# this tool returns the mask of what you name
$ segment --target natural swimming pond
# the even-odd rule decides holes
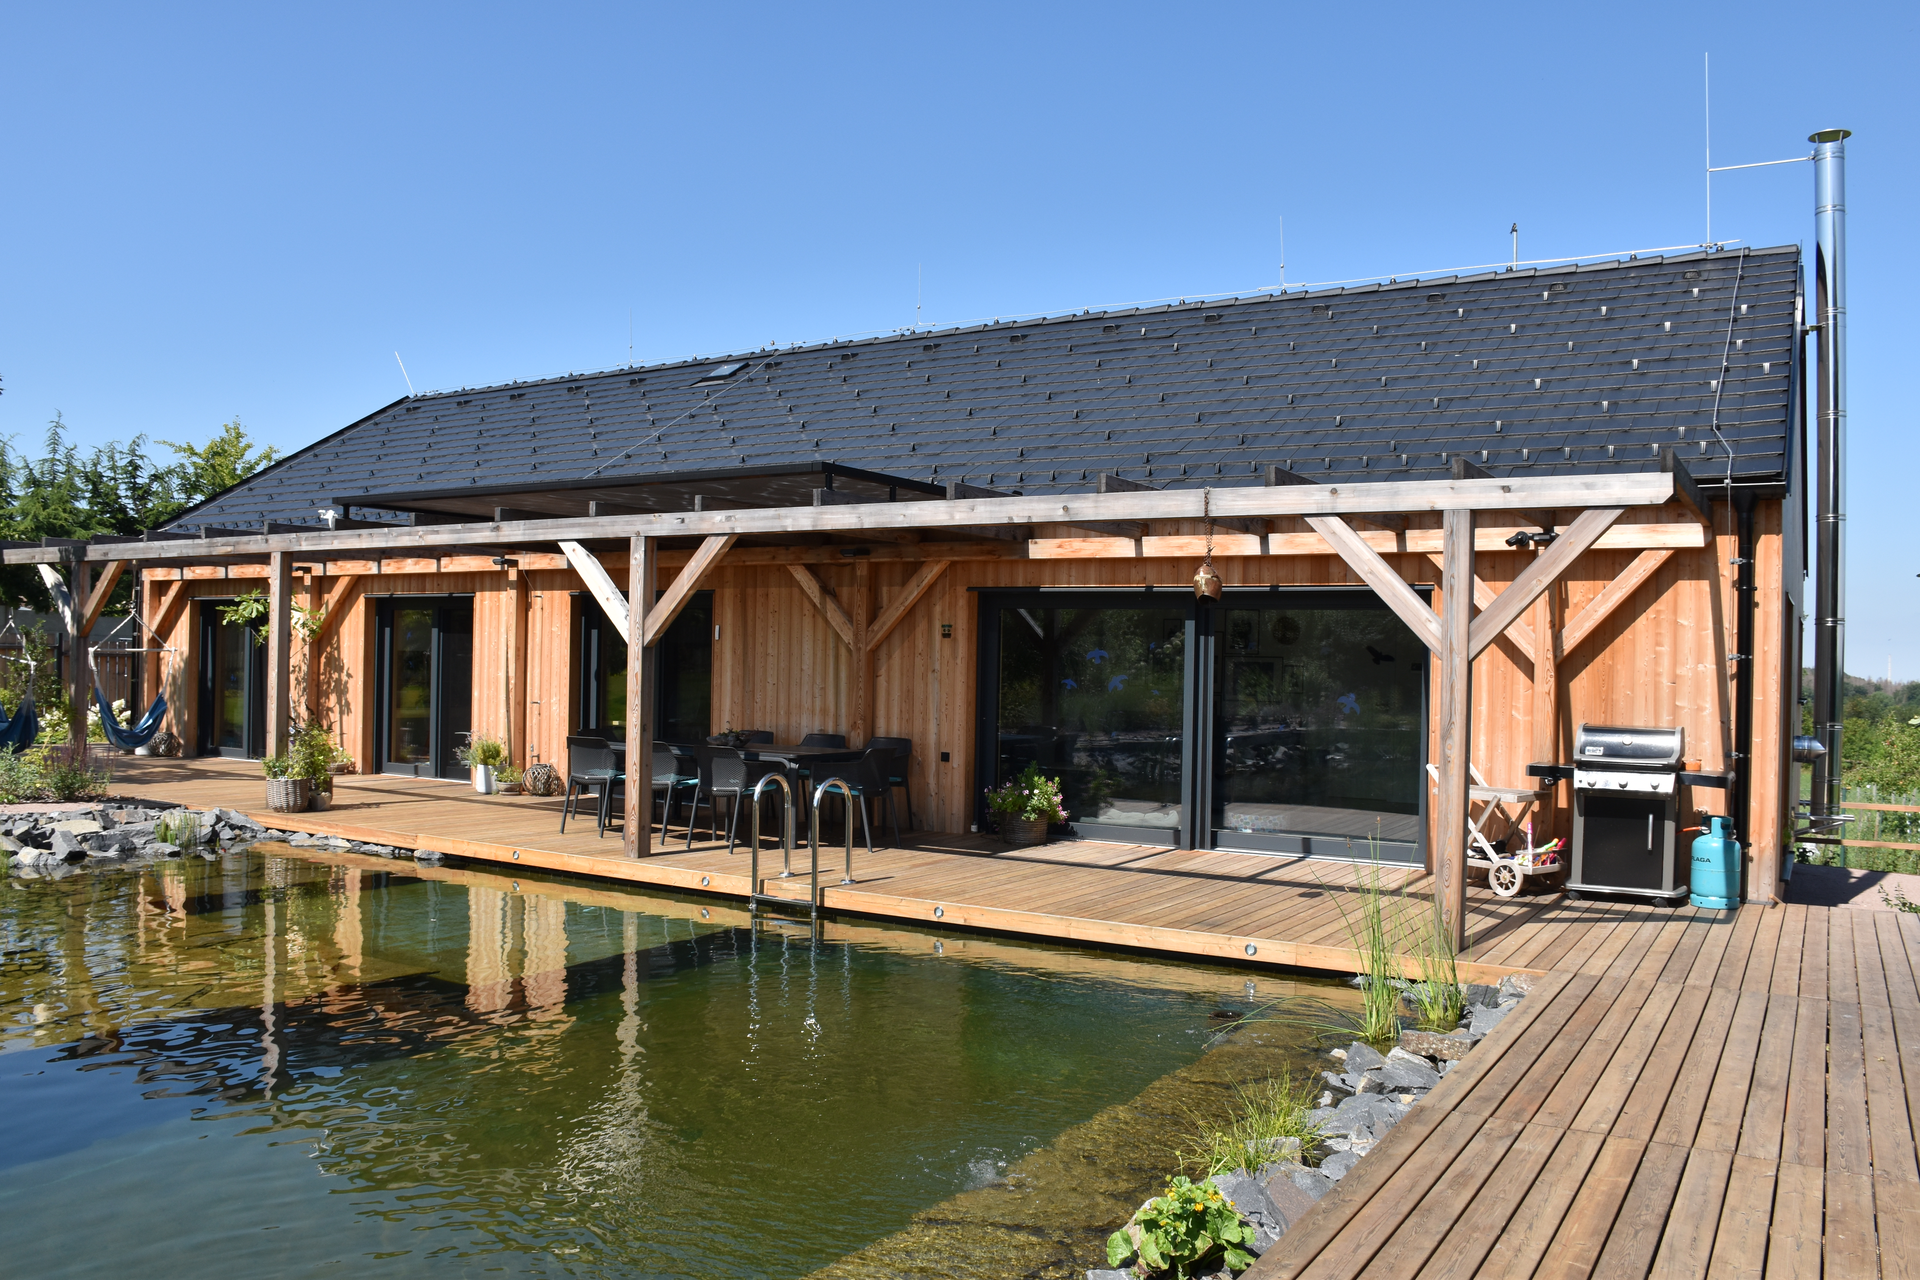
[[[10,1275],[423,1276],[459,1271],[551,1276],[1070,1275],[1092,1262],[1100,1239],[1169,1173],[1168,1144],[1238,1076],[1306,1057],[1287,1046],[1210,1048],[1212,1012],[1299,991],[1341,997],[1339,985],[859,922],[831,922],[816,941],[802,928],[748,928],[738,908],[588,884],[264,845],[140,868],[0,883],[0,1252]]]

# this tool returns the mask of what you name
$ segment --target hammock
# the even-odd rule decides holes
[[[122,728],[100,689],[95,685],[94,696],[100,712],[103,727],[109,742],[118,749],[129,751],[147,745],[160,728],[167,710],[167,703],[164,695],[157,696],[155,701],[143,718],[131,728]]]
[[[12,717],[5,717],[4,709],[0,707],[0,749],[18,755],[36,742],[40,727],[30,689],[23,696],[22,700]]]

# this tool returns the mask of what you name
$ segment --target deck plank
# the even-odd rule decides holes
[[[1605,1138],[1572,1203],[1533,1275],[1540,1280],[1583,1280],[1594,1272],[1636,1175],[1647,1145],[1622,1139]]]
[[[1706,1273],[1714,1256],[1735,1159],[1731,1152],[1694,1148],[1684,1154],[1684,1168],[1668,1205],[1655,1256],[1648,1274],[1659,1280],[1692,1280]]]
[[[1776,1163],[1737,1154],[1732,1159],[1732,1166],[1708,1265],[1705,1272],[1709,1280],[1744,1280],[1763,1276],[1766,1264],[1769,1226],[1772,1216],[1777,1178]]]
[[[1494,1190],[1473,1200],[1469,1208],[1459,1213],[1418,1273],[1420,1280],[1467,1280],[1478,1272],[1511,1222],[1551,1212],[1554,1182],[1545,1169],[1562,1138],[1562,1130],[1532,1124],[1523,1127],[1485,1181]],[[1570,1203],[1572,1194],[1569,1186],[1565,1200]]]

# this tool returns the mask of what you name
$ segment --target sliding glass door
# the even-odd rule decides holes
[[[1061,782],[1073,832],[1084,838],[1414,863],[1424,856],[1426,677],[1425,647],[1368,589],[1231,590],[1222,601],[1201,604],[1185,593],[1064,590],[982,594],[978,779],[983,790],[1011,779],[1031,763]]]
[[[218,610],[231,601],[207,601],[199,604],[200,668],[198,754],[255,759],[265,754],[265,648],[246,625],[221,621]]]
[[[1426,670],[1424,645],[1370,592],[1280,592],[1228,598],[1212,610],[1211,647],[1213,653],[1207,802],[1213,847],[1361,858],[1410,863],[1422,857]]]
[[[381,772],[459,779],[469,775],[455,755],[471,727],[473,602],[471,597],[393,597],[378,603],[379,644],[378,739]]]
[[[982,649],[982,688],[992,687],[980,740],[985,750],[979,773],[989,786],[1017,776],[1031,763],[1061,781],[1074,831],[1088,838],[1177,845],[1190,840],[1188,781],[1191,660],[1194,625],[1191,608],[1170,596],[1164,604],[1149,595],[1039,594],[990,598],[982,607],[989,625]]]

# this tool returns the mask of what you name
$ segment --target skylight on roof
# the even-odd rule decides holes
[[[717,382],[727,379],[747,367],[748,361],[735,361],[721,364],[708,369],[697,381],[695,385]]]

